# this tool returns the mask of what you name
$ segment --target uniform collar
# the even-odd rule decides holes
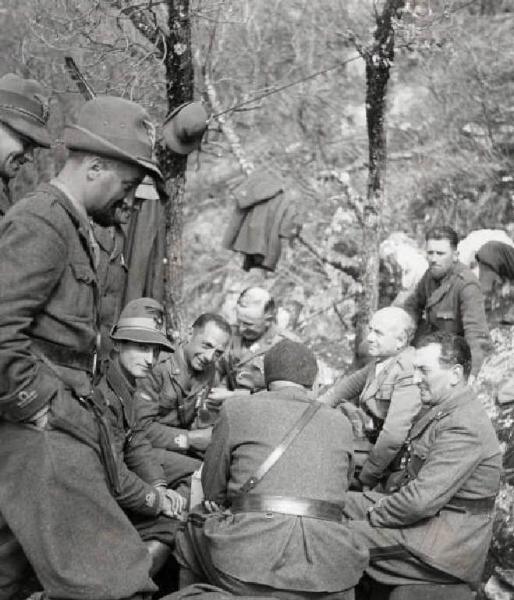
[[[310,398],[306,389],[294,386],[290,386],[279,389],[260,392],[266,394],[277,394],[284,398],[301,402],[306,402],[310,403],[314,401]]]

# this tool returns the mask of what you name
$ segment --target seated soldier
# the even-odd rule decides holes
[[[224,386],[214,388],[209,395],[209,400],[212,405],[220,404],[224,400],[230,396],[253,392],[265,389],[263,370],[263,358],[266,352],[274,345],[283,339],[298,341],[297,336],[290,332],[278,328],[275,321],[276,314],[275,301],[268,291],[259,287],[249,287],[241,293],[237,301],[236,310],[237,321],[228,351],[219,362],[219,376]]]
[[[117,463],[118,487],[115,495],[118,502],[127,512],[129,517],[145,542],[152,557],[152,575],[156,573],[170,553],[180,521],[172,517],[178,517],[186,505],[187,491],[183,496],[167,487],[166,477],[151,444],[137,419],[134,398],[136,380],[145,376],[151,367],[159,348],[172,350],[163,325],[163,307],[151,298],[141,298],[129,302],[122,312],[119,321],[113,328],[111,335],[114,345],[114,351],[97,386],[107,405],[107,415],[114,437],[114,446]]]
[[[476,584],[480,580],[492,534],[494,505],[499,486],[502,463],[500,447],[492,424],[481,403],[467,383],[471,368],[471,352],[464,338],[437,331],[420,341],[414,359],[414,379],[420,390],[422,401],[427,410],[414,424],[407,439],[402,460],[402,471],[392,475],[387,485],[388,494],[373,492],[349,492],[345,509],[346,515],[354,520],[351,528],[363,534],[370,549],[370,564],[366,572],[372,579],[386,585],[423,584],[432,582],[441,584],[462,583]],[[448,598],[453,597],[448,589]]]
[[[224,404],[214,427],[212,443],[207,450],[202,475],[206,509],[215,511],[206,516],[195,514],[177,538],[176,557],[181,566],[180,587],[200,581],[218,586],[236,595],[263,596],[283,598],[353,598],[353,588],[361,576],[367,563],[367,554],[358,537],[350,534],[341,514],[353,468],[351,426],[345,417],[312,400],[312,389],[317,373],[316,358],[305,345],[288,340],[283,340],[268,351],[264,359],[264,377],[269,391],[227,400]],[[279,444],[283,450],[276,456]],[[219,512],[218,507],[230,509]]]
[[[429,267],[413,291],[402,303],[403,308],[412,316],[417,326],[416,339],[433,331],[443,331],[464,337],[470,346],[473,358],[472,370],[473,378],[478,372],[484,359],[490,351],[490,337],[485,312],[484,299],[478,281],[470,269],[458,261],[458,236],[451,227],[444,226],[431,228],[426,234],[426,250]]]
[[[421,403],[419,389],[413,382],[413,366],[414,348],[408,345],[414,329],[414,323],[410,317],[403,309],[396,307],[387,307],[375,312],[369,324],[369,332],[367,337],[368,353],[374,359],[363,368],[351,375],[341,378],[319,400],[334,407],[340,406],[353,423],[356,438],[367,439],[374,445],[370,448],[366,443],[369,453],[363,451],[364,459],[361,470],[352,486],[372,488],[385,478],[392,468],[391,464],[403,445],[413,421],[421,409]],[[355,399],[355,405],[350,402]]]
[[[174,469],[177,468],[177,455],[182,468],[189,463],[195,471],[199,466],[199,461],[188,456],[179,456],[176,452],[196,453],[205,451],[211,436],[213,416],[206,407],[206,400],[216,374],[215,364],[228,345],[231,333],[230,325],[219,315],[212,313],[204,313],[192,324],[192,332],[188,340],[177,345],[173,353],[167,353],[162,356],[147,377],[140,382],[137,398],[139,419],[144,423],[153,446],[162,450],[160,454],[168,477],[172,477]]]

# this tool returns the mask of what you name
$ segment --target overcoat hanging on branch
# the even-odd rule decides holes
[[[223,240],[223,246],[243,254],[244,258],[243,268],[247,270],[258,267],[267,270],[274,271],[280,258],[282,238],[293,238],[295,230],[294,221],[294,208],[284,188],[283,182],[267,171],[256,171],[250,175],[244,183],[240,185],[236,192],[236,206]]]

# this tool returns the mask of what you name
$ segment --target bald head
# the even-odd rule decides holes
[[[369,331],[367,339],[368,347],[368,352],[371,356],[382,357],[392,356],[405,348],[409,343],[414,332],[415,326],[413,321],[409,314],[404,310],[398,307],[386,307],[375,312],[369,324]]]
[[[269,292],[263,288],[257,287],[249,287],[242,292],[237,301],[236,310],[237,324],[241,337],[249,342],[255,341],[264,335],[274,320],[275,316],[275,303],[273,298]]]

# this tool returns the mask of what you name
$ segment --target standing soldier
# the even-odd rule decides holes
[[[50,148],[50,138],[46,125],[49,113],[47,96],[40,84],[34,80],[25,80],[12,73],[0,77],[0,222],[13,203],[8,183],[16,176],[22,164],[32,159],[32,153],[35,147]],[[12,536],[6,524],[0,514],[0,599],[10,598],[25,575],[26,561],[21,549]],[[13,571],[12,563],[19,573],[19,581],[14,581],[11,575]]]
[[[135,597],[156,589],[149,577],[150,557],[138,534],[112,496],[119,484],[104,410],[91,386],[97,332],[98,292],[96,273],[98,252],[87,217],[97,218],[123,203],[147,173],[161,176],[152,160],[154,129],[146,112],[139,105],[123,99],[105,96],[86,101],[79,113],[77,123],[66,128],[63,141],[71,153],[58,176],[16,204],[0,224],[0,326],[2,333],[0,344],[0,406],[4,419],[0,425],[2,442],[0,452],[0,510],[49,597],[76,600],[111,600]],[[19,567],[12,565],[11,582],[19,579]]]
[[[472,368],[473,378],[478,372],[482,363],[490,350],[490,337],[485,312],[484,300],[479,282],[470,270],[459,261],[457,252],[458,236],[450,226],[433,227],[426,235],[426,248],[429,267],[411,294],[403,301],[403,307],[413,318],[418,327],[416,340],[433,331],[443,331],[464,337],[470,346],[473,359]]]
[[[23,164],[32,160],[32,155],[34,148],[39,147],[50,148],[50,138],[47,128],[47,122],[49,114],[48,99],[41,85],[36,81],[31,79],[25,80],[14,74],[10,73],[0,78],[0,218],[2,218],[13,203],[8,185],[10,180],[14,178]]]
[[[100,253],[98,276],[100,291],[100,327],[101,331],[100,360],[107,359],[112,348],[109,332],[116,322],[125,303],[129,300],[143,296],[155,297],[153,287],[153,272],[160,273],[159,265],[164,257],[163,236],[158,234],[162,212],[159,193],[164,194],[162,189],[157,190],[148,177],[135,191],[134,198],[123,207],[119,207],[105,213],[93,226]],[[168,148],[177,154],[187,155],[199,147],[201,140],[207,128],[207,114],[201,102],[188,102],[178,107],[168,115],[163,126],[164,141]],[[153,207],[141,210],[142,202],[157,204]]]

